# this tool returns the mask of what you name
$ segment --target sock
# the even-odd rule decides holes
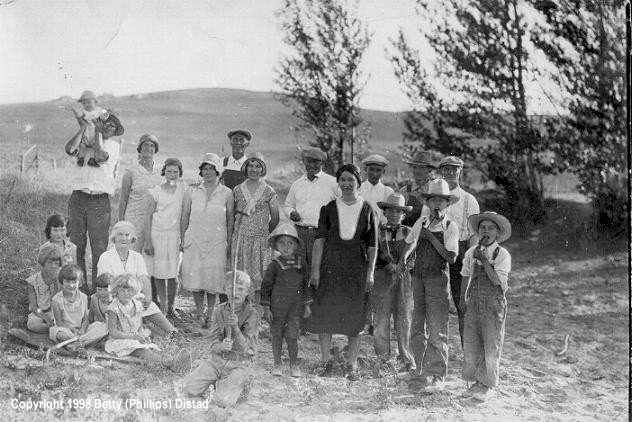
[[[282,361],[281,359],[282,351],[282,347],[283,337],[279,336],[273,336],[272,339],[272,348],[274,361],[274,365],[277,366],[277,365],[281,365]],[[289,350],[289,345],[288,348]]]
[[[295,338],[286,338],[286,342],[291,366],[297,365],[298,361],[298,346],[297,339]]]

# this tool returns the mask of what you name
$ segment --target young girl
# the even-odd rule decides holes
[[[269,245],[281,254],[272,260],[265,273],[261,289],[261,303],[264,307],[264,317],[270,324],[274,361],[273,376],[282,376],[281,365],[282,344],[285,337],[290,359],[290,373],[292,377],[300,377],[300,371],[298,365],[298,341],[300,317],[308,318],[311,314],[310,304],[312,303],[311,290],[307,285],[309,278],[308,268],[296,251],[300,243],[297,232],[293,224],[286,223],[278,226],[269,237]]]
[[[154,278],[159,303],[163,313],[172,318],[176,317],[174,306],[177,287],[176,279],[180,249],[180,221],[185,188],[185,184],[177,180],[183,175],[182,164],[177,158],[167,158],[160,174],[166,178],[164,183],[149,190],[152,199],[149,204],[145,226],[145,232],[150,234],[145,240],[146,261],[150,275]]]
[[[55,245],[49,244],[39,248],[37,260],[42,269],[26,279],[29,303],[29,312],[27,322],[27,329],[36,333],[49,333],[49,328],[54,324],[53,315],[51,308],[51,301],[54,295],[59,291],[58,276],[61,264],[61,255],[59,250]]]
[[[160,363],[176,372],[184,372],[190,370],[192,361],[190,353],[183,348],[172,358],[167,358],[160,353],[158,346],[152,343],[149,336],[149,330],[143,328],[142,322],[143,304],[135,297],[140,291],[140,284],[132,274],[122,274],[116,277],[111,288],[113,299],[107,311],[107,319],[109,338],[105,344],[105,351],[119,357],[132,355],[150,362]]]
[[[50,328],[49,336],[53,341],[62,342],[73,338],[77,338],[76,342],[67,347],[72,350],[85,347],[96,343],[107,335],[106,324],[96,322],[89,325],[88,314],[88,298],[84,293],[79,291],[79,286],[83,279],[83,271],[75,264],[64,265],[59,274],[59,279],[62,289],[52,298],[52,308],[55,325]]]
[[[55,245],[59,248],[62,258],[62,265],[73,264],[77,263],[77,246],[69,240],[67,236],[67,218],[62,215],[54,214],[47,219],[46,226],[44,231],[47,241],[40,248],[50,244]]]
[[[110,291],[110,287],[113,283],[114,277],[111,273],[104,273],[99,275],[95,281],[95,287],[96,293],[93,294],[90,299],[89,314],[89,323],[98,322],[106,323],[106,316],[107,310],[112,301],[112,297]]]

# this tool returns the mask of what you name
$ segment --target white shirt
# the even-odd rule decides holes
[[[477,245],[472,247],[467,250],[464,256],[461,274],[464,277],[468,277],[472,275],[475,263],[482,264],[479,260],[474,258],[473,254],[476,248],[482,247],[488,259],[498,276],[501,282],[505,283],[508,279],[508,275],[511,270],[511,257],[508,251],[499,245],[496,241],[487,247]],[[500,248],[496,259],[492,259],[494,252],[497,247]]]
[[[285,206],[291,210],[296,210],[302,218],[297,224],[303,226],[308,226],[317,227],[321,208],[332,200],[340,196],[338,185],[334,177],[325,173],[322,170],[316,174],[314,180],[310,181],[305,175],[292,183],[285,202]]]
[[[457,223],[459,227],[459,241],[467,241],[474,233],[470,232],[469,228],[468,219],[471,215],[479,214],[480,212],[479,204],[473,195],[465,191],[459,186],[449,192],[460,197],[459,201],[447,208],[446,214],[450,220]]]
[[[100,163],[100,167],[91,167],[86,164],[81,167],[76,164],[76,157],[71,157],[72,163],[68,169],[68,178],[72,190],[79,190],[91,193],[106,193],[113,196],[116,186],[116,174],[119,162],[122,139],[109,138],[103,141],[103,149],[108,153],[109,157],[107,161]]]
[[[458,254],[458,243],[459,229],[458,224],[444,217],[440,224],[435,225],[429,229],[432,232],[436,232],[443,231],[443,244],[448,251]],[[428,216],[422,216],[414,223],[412,229],[406,238],[406,243],[412,244],[418,241],[420,233],[422,227],[427,227],[429,222],[430,222]],[[450,221],[449,225],[446,222]]]
[[[383,214],[383,210],[377,206],[377,202],[386,202],[387,198],[394,193],[394,190],[390,187],[384,185],[381,181],[374,185],[367,180],[361,184],[359,191],[360,195],[369,203],[377,215],[380,223],[385,223],[386,219]]]
[[[360,198],[353,204],[349,205],[345,204],[340,198],[336,198],[336,202],[339,221],[339,234],[341,239],[345,240],[349,240],[354,237],[356,230],[360,213],[364,203],[364,201]]]
[[[227,157],[228,159],[226,166],[223,166],[223,164],[226,159],[226,158],[222,159],[222,168],[219,173],[222,173],[224,169],[225,170],[233,170],[240,171],[242,166],[245,162],[247,159],[246,155],[242,156],[239,160],[236,159],[231,155]]]
[[[99,258],[97,266],[97,276],[107,272],[115,276],[127,273],[139,278],[143,276],[149,277],[144,259],[141,254],[130,249],[126,264],[122,262],[118,253],[114,247],[112,247],[103,253]]]

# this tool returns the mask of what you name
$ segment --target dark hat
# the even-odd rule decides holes
[[[411,206],[406,206],[405,203],[406,201],[404,197],[401,193],[393,193],[387,198],[386,202],[380,201],[377,202],[377,206],[381,209],[391,208],[396,209],[407,212],[409,212],[414,208]]]
[[[146,134],[142,135],[138,142],[137,148],[137,152],[140,153],[142,144],[146,142],[150,142],[154,144],[155,149],[155,153],[158,153],[159,149],[159,144],[158,139],[155,135],[151,134]]]
[[[436,179],[428,182],[428,192],[422,192],[418,195],[426,200],[432,197],[439,197],[448,200],[450,206],[451,205],[459,201],[459,197],[456,195],[450,193],[449,185],[445,180],[441,179]]]
[[[117,116],[110,111],[109,114],[108,118],[106,119],[104,123],[110,122],[115,124],[116,128],[116,130],[113,136],[119,136],[123,135],[124,131],[123,125],[121,123]]]
[[[310,158],[315,160],[326,161],[327,157],[327,154],[319,148],[313,147],[306,147],[301,150],[302,159],[303,158]]]
[[[437,167],[435,163],[433,162],[432,157],[430,153],[426,151],[416,151],[412,158],[413,159],[404,159],[403,161],[407,164],[420,167],[424,166],[429,167],[436,169]]]
[[[249,154],[247,158],[242,165],[241,168],[242,173],[247,176],[247,166],[249,162],[254,161],[259,162],[263,168],[263,173],[262,171],[261,177],[264,177],[267,173],[267,167],[264,160],[264,156],[260,153],[259,152],[256,152]]]
[[[485,220],[489,220],[493,222],[498,226],[499,230],[498,238],[495,240],[500,243],[508,239],[511,235],[511,224],[507,218],[495,212],[487,211],[479,214],[471,215],[468,219],[469,228],[473,232],[478,232],[478,227],[481,221]]]
[[[252,134],[250,131],[243,129],[232,129],[234,130],[230,130],[227,134],[227,137],[230,139],[233,135],[237,134],[241,134],[242,135],[250,142],[252,138]]]

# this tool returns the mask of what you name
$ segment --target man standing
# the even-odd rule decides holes
[[[338,185],[334,177],[323,172],[322,167],[327,157],[326,153],[318,148],[309,147],[302,150],[302,158],[305,169],[305,174],[291,185],[285,203],[286,208],[290,210],[289,218],[295,223],[299,237],[303,243],[303,247],[300,252],[306,260],[307,264],[311,266],[311,256],[317,228],[321,207],[325,205],[338,196]]]
[[[360,194],[371,206],[378,216],[379,223],[386,223],[386,219],[383,214],[383,211],[377,205],[378,202],[386,202],[387,198],[391,196],[394,192],[392,188],[383,184],[381,178],[385,172],[385,169],[388,164],[388,160],[382,156],[377,154],[373,154],[365,158],[362,163],[365,167],[367,175],[367,180],[362,183],[360,187]]]
[[[447,210],[447,215],[450,220],[457,223],[459,228],[459,250],[455,263],[450,265],[449,269],[450,279],[450,288],[454,304],[457,309],[460,335],[462,346],[463,342],[464,313],[460,304],[461,281],[462,281],[461,271],[464,253],[471,247],[478,243],[478,235],[469,229],[468,220],[470,216],[480,213],[479,205],[474,196],[464,190],[460,186],[460,177],[464,164],[463,160],[454,156],[447,156],[440,161],[439,168],[443,178],[448,183],[450,190],[450,194],[458,197],[460,199],[454,204],[449,206]]]
[[[408,213],[402,222],[403,225],[412,227],[419,218],[424,204],[419,195],[427,192],[427,186],[428,182],[435,179],[434,172],[437,167],[432,161],[430,153],[426,151],[417,151],[411,160],[403,160],[411,167],[413,174],[413,182],[406,185],[400,191],[404,196],[406,200],[406,206],[413,206],[412,211]]]
[[[236,129],[228,132],[227,136],[229,139],[232,151],[231,155],[224,158],[222,162],[223,169],[221,178],[225,186],[232,190],[238,185],[245,181],[246,177],[241,170],[242,165],[246,160],[245,150],[249,145],[252,138],[252,135],[250,131],[242,129]]]
[[[114,138],[122,135],[124,131],[122,124],[114,114],[110,113],[108,118],[103,123],[98,120],[94,122],[96,136],[102,142],[105,157],[97,162],[99,167],[73,165],[70,174],[70,182],[73,189],[69,201],[69,233],[70,239],[77,247],[77,262],[86,275],[86,283],[80,287],[86,294],[90,294],[90,289],[87,285],[87,278],[85,256],[88,235],[90,239],[92,258],[92,287],[97,275],[97,263],[100,256],[106,250],[108,243],[108,234],[111,216],[110,195],[114,195],[115,187],[116,173],[118,165],[122,140]],[[66,153],[71,156],[76,156],[81,139],[87,127],[90,123],[81,121],[79,131],[68,141],[65,147]]]

